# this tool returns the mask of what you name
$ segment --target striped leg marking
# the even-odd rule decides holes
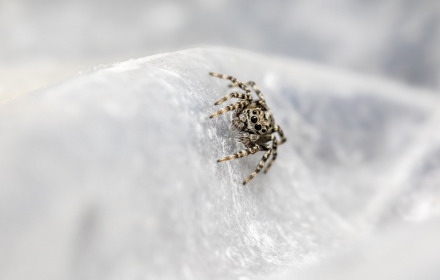
[[[234,92],[216,102],[215,105],[218,105],[232,98],[237,98],[247,100],[251,102],[252,102],[252,97],[250,93],[244,93]]]
[[[256,85],[257,84],[253,81],[249,81],[249,82],[245,84],[251,85],[253,89],[260,99],[261,100],[264,102],[265,102],[265,98],[263,94],[258,88]]]
[[[217,160],[217,162],[223,162],[229,160],[230,160],[247,156],[251,154],[254,154],[260,150],[260,146],[258,145],[256,145],[251,148],[246,149],[239,152],[235,154]]]
[[[250,180],[254,178],[261,170],[265,164],[270,155],[272,151],[272,148],[270,148],[264,155],[262,159],[258,165],[256,169],[243,183],[243,185],[247,184]]]
[[[274,127],[274,132],[278,132],[278,134],[279,134],[281,138],[281,142],[280,145],[286,142],[287,138],[285,136],[283,131],[280,126],[276,125]]]
[[[241,109],[248,105],[250,102],[246,100],[242,100],[244,101],[240,101],[234,104],[232,104],[224,108],[210,116],[210,118],[214,118],[226,112],[240,108]]]
[[[273,147],[272,157],[271,161],[269,163],[266,168],[265,167],[264,173],[267,173],[269,170],[274,161],[276,160],[277,156],[277,152],[278,142],[276,138],[274,136],[273,142],[272,149]]]
[[[263,94],[256,85],[257,84],[253,81],[249,81],[249,82],[244,83],[244,85],[249,86],[251,86],[255,92],[258,96],[261,101],[265,102],[265,98]],[[235,87],[239,86],[239,83],[236,82],[231,84],[230,83],[229,87]]]
[[[228,86],[232,88],[235,87],[239,87],[239,85],[236,81],[236,83],[233,83]],[[245,82],[247,83],[243,83],[244,85],[249,86],[249,82]]]
[[[221,74],[210,72],[209,74],[212,76],[220,78],[225,79],[231,80],[232,84],[233,85],[235,86],[236,85],[242,89],[246,91],[246,93],[250,93],[250,89],[243,83],[239,81],[239,80],[234,77],[222,74]]]

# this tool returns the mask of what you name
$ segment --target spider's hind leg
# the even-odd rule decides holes
[[[244,85],[249,86],[251,86],[255,93],[258,95],[259,99],[265,102],[265,98],[263,94],[256,85],[257,84],[253,81],[249,81],[245,83],[244,84]],[[233,83],[228,86],[230,87],[236,87],[240,85],[237,83]]]
[[[257,84],[253,81],[250,81],[245,84],[251,86],[257,95],[258,95],[259,99],[265,103],[265,98],[263,94],[256,85]]]
[[[232,82],[232,85],[237,86],[246,91],[246,93],[249,93],[249,95],[251,91],[250,90],[244,83],[240,82],[237,78],[227,75],[210,72],[209,73],[210,75],[216,77],[224,79],[228,79],[229,80]]]

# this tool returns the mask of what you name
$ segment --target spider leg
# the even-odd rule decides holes
[[[230,105],[224,108],[210,116],[210,118],[214,118],[222,114],[231,110],[240,109],[241,109],[247,106],[250,102],[246,100],[243,100],[236,103]]]
[[[252,86],[252,89],[255,91],[259,98],[260,99],[255,102],[259,105],[261,105],[264,106],[269,112],[269,109],[266,103],[265,98],[262,92],[259,90],[254,81],[251,81],[244,83],[246,86]],[[233,87],[239,86],[235,83],[228,86]]]
[[[223,162],[229,160],[230,160],[247,156],[251,154],[254,154],[260,150],[260,146],[256,144],[251,148],[246,149],[239,152],[235,154],[217,160],[217,162]]]
[[[225,79],[231,80],[232,84],[237,86],[246,91],[246,93],[250,93],[250,89],[243,83],[239,81],[239,80],[234,77],[226,75],[210,72],[209,74],[212,76],[220,78]]]
[[[277,152],[278,142],[275,136],[273,139],[273,144],[272,146],[273,150],[272,154],[272,158],[268,165],[267,166],[264,171],[264,173],[267,173],[269,170],[274,161],[276,160],[277,156]]]
[[[249,81],[249,82],[244,83],[244,85],[249,86],[251,86],[255,92],[258,96],[261,102],[256,101],[260,104],[266,103],[265,102],[265,98],[263,94],[256,85],[257,84],[253,81]],[[230,83],[229,87],[236,87],[240,85],[236,82],[231,84]]]
[[[265,98],[263,94],[258,88],[256,85],[257,84],[253,81],[249,81],[249,82],[245,84],[248,85],[252,86],[253,89],[258,96],[261,102],[262,100],[265,104]]]
[[[256,169],[243,183],[243,185],[247,184],[250,180],[254,178],[261,170],[265,164],[270,155],[272,151],[272,147],[268,147],[268,149],[259,163]]]
[[[252,97],[250,93],[244,93],[234,92],[216,102],[215,105],[218,105],[232,98],[237,98],[250,101],[251,103],[252,101]]]
[[[234,87],[238,87],[240,85],[236,82],[234,83],[232,83],[228,86],[232,88]],[[249,86],[249,82],[245,82],[247,83],[243,83],[244,85]]]
[[[275,132],[279,132],[278,133],[281,138],[281,142],[280,145],[286,142],[287,138],[285,136],[283,131],[280,126],[275,124],[274,127],[273,131]]]

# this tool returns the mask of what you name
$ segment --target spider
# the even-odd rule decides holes
[[[236,141],[241,143],[247,148],[237,153],[220,159],[216,162],[222,162],[247,156],[261,151],[265,152],[255,171],[249,177],[244,180],[243,185],[245,185],[259,173],[272,153],[272,159],[267,166],[263,173],[267,173],[277,156],[278,139],[271,133],[277,132],[281,138],[280,146],[287,140],[280,126],[276,124],[272,114],[266,103],[264,96],[253,81],[243,83],[231,76],[210,72],[209,74],[215,77],[226,79],[231,81],[230,87],[239,87],[246,93],[234,92],[216,102],[215,105],[218,105],[232,98],[238,98],[239,101],[224,108],[209,117],[214,118],[226,112],[234,110],[233,114],[232,123],[230,127],[231,131],[239,131],[236,137]],[[251,95],[251,91],[247,86],[251,86],[260,99],[255,102]],[[271,146],[268,142],[272,142]]]

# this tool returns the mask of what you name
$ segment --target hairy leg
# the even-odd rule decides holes
[[[210,116],[210,118],[214,118],[226,112],[237,109],[241,109],[245,107],[249,104],[249,101],[245,100],[243,100],[236,103],[230,105],[224,108]]]
[[[270,146],[269,148],[259,163],[256,169],[243,183],[243,185],[247,184],[250,180],[254,178],[261,170],[265,164],[272,151],[272,149]]]
[[[244,83],[244,85],[249,86],[251,86],[255,92],[258,96],[261,102],[260,103],[260,104],[265,103],[265,98],[263,94],[256,85],[257,84],[253,81],[249,81],[249,82]],[[230,87],[235,87],[239,86],[238,83],[233,83],[228,86]]]
[[[274,161],[276,160],[277,156],[277,152],[278,142],[276,138],[274,136],[273,140],[273,144],[272,146],[273,150],[272,154],[272,158],[268,165],[267,166],[264,171],[264,173],[267,173],[269,170]]]
[[[251,154],[254,154],[260,150],[260,146],[256,144],[251,148],[246,149],[239,152],[235,154],[217,160],[217,162],[223,162],[229,160],[230,160],[247,156]]]
[[[245,100],[249,100],[247,101],[252,102],[252,97],[250,93],[244,93],[234,92],[216,102],[215,105],[218,105],[232,98],[237,98]]]
[[[246,93],[250,93],[250,89],[243,83],[239,81],[239,80],[234,77],[226,75],[210,72],[209,74],[212,76],[220,78],[225,79],[231,80],[232,84],[236,85],[242,89],[246,91]]]
[[[253,81],[249,81],[249,82],[245,84],[252,86],[253,89],[258,96],[260,100],[261,101],[265,102],[265,98],[263,94],[258,88],[256,85],[257,84]]]
[[[285,136],[283,131],[279,125],[275,125],[274,128],[274,132],[278,132],[278,133],[281,138],[281,140],[280,145],[286,142],[287,138]]]

